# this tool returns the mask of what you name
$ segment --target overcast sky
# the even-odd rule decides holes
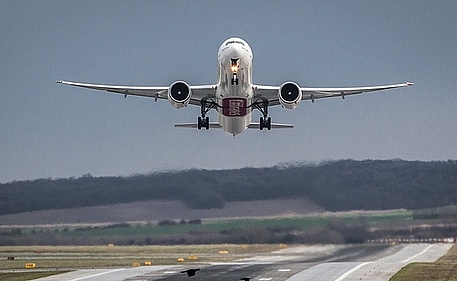
[[[271,166],[278,164],[344,159],[373,159],[438,160],[457,159],[457,1],[132,1],[0,1],[0,183],[29,179],[78,177],[86,173],[96,176],[121,176],[174,169],[197,168],[216,169]],[[238,36],[249,42],[254,54],[254,84],[278,85],[291,79],[301,86],[320,87],[378,85],[411,81],[416,83],[413,87],[355,96],[304,102],[295,111],[276,107],[269,110],[274,123],[294,123],[295,129],[266,131],[248,130],[234,138],[220,130],[174,129],[173,124],[181,122],[196,122],[201,109],[190,106],[184,109],[175,109],[168,102],[138,97],[129,97],[55,84],[56,79],[107,84],[167,86],[178,79],[193,84],[211,84],[216,82],[216,55],[221,42],[232,36]],[[258,121],[260,114],[255,112],[253,121]],[[215,111],[208,115],[215,121]]]

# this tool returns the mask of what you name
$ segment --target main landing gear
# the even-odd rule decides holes
[[[260,119],[259,126],[260,130],[266,129],[271,130],[271,117],[268,117],[268,100],[264,99],[261,100],[254,103],[253,102],[253,106],[260,111],[263,115]]]
[[[210,121],[206,114],[212,109],[218,107],[218,104],[209,97],[206,97],[201,100],[201,117],[198,117],[197,127],[200,131],[203,127],[208,131],[210,127]],[[251,106],[259,110],[263,115],[260,119],[259,125],[259,129],[262,130],[264,129],[271,130],[272,126],[271,119],[268,115],[268,99],[262,99],[253,103]]]
[[[217,103],[207,97],[206,97],[201,100],[201,117],[198,117],[198,120],[197,127],[200,131],[203,127],[204,128],[209,131],[210,125],[209,117],[206,117],[206,113],[217,106]]]
[[[260,117],[260,125],[259,123],[260,130],[263,130],[264,128],[268,128],[266,129],[271,130],[271,117]]]
[[[203,128],[206,128],[204,129],[209,130],[210,125],[209,121],[209,117],[204,117],[204,116],[202,117],[198,117],[198,121],[197,126],[199,130]]]

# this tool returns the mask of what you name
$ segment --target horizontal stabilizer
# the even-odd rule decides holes
[[[292,128],[295,126],[292,124],[284,124],[272,123],[271,125],[271,129],[283,129]],[[248,129],[260,129],[260,123],[252,122],[248,127]]]
[[[173,125],[177,128],[187,128],[198,129],[198,124],[196,123],[180,123]],[[284,124],[272,123],[271,125],[271,129],[283,129],[292,128],[295,126],[292,124]],[[248,129],[260,129],[260,123],[256,122],[252,122],[248,127]],[[221,129],[222,127],[217,123],[212,122],[211,124],[210,122],[210,128],[213,129]]]
[[[173,125],[177,128],[189,128],[198,129],[198,124],[196,123],[180,123]],[[219,129],[222,127],[217,123],[213,123],[215,122],[211,123],[210,124],[210,128],[213,129]]]

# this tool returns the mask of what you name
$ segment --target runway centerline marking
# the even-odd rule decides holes
[[[278,269],[278,272],[287,272],[291,271],[291,269]]]
[[[125,270],[125,268],[119,268],[121,269],[117,269],[109,271],[103,272],[96,274],[88,276],[78,278],[74,279],[69,280],[71,281],[75,281],[82,280],[94,277],[103,275],[118,271]]]
[[[343,280],[352,273],[357,270],[364,266],[364,265],[372,263],[373,262],[366,262],[361,264],[360,264],[349,270],[341,275],[341,276],[334,280],[335,281],[341,281]]]

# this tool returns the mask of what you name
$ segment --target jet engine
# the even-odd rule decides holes
[[[168,92],[168,99],[172,106],[176,108],[182,108],[186,106],[187,106],[190,101],[192,95],[190,86],[185,82],[183,81],[176,81],[169,87]]]
[[[296,108],[299,104],[302,98],[302,93],[299,86],[296,83],[292,82],[284,82],[280,87],[278,93],[279,101],[282,106],[288,109],[292,109]]]

